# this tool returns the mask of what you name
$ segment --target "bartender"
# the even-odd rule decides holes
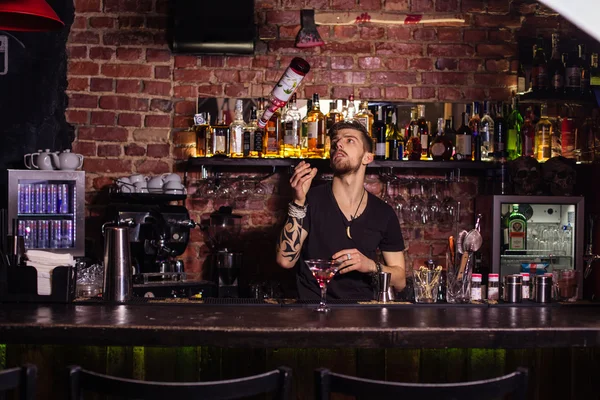
[[[401,291],[405,285],[404,243],[398,219],[392,207],[364,189],[366,167],[373,159],[372,139],[360,122],[343,121],[335,124],[330,128],[331,149],[330,164],[334,174],[332,182],[311,188],[312,182],[318,171],[303,160],[297,165],[290,181],[294,199],[288,205],[288,216],[277,242],[276,255],[278,264],[285,269],[295,267],[298,293],[301,299],[320,299],[320,288],[304,260],[311,259],[332,259],[339,262],[339,272],[328,285],[327,296],[336,299],[372,299],[378,271],[391,272],[391,285]],[[382,262],[378,261],[378,250],[381,254]]]

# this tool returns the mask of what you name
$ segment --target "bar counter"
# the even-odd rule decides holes
[[[332,310],[326,314],[313,312],[313,305],[210,305],[189,302],[182,304],[133,304],[121,305],[99,304],[0,304],[0,342],[5,343],[138,346],[217,346],[247,348],[255,347],[268,348],[284,347],[309,348],[464,348],[600,347],[600,305],[593,304],[505,305],[452,305],[444,304],[426,305],[404,304],[378,305],[332,305]]]

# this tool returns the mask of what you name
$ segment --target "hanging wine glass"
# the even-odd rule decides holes
[[[418,223],[425,224],[427,221],[426,204],[422,196],[423,186],[419,182],[415,182],[415,184],[411,190],[411,196],[409,204],[409,209],[410,221],[416,224]]]
[[[444,197],[442,201],[441,210],[441,223],[445,225],[453,225],[457,219],[458,205],[457,201],[452,197],[451,192],[451,182],[448,182],[444,191]]]
[[[401,187],[400,183],[397,179],[392,185],[392,189],[394,204],[394,209],[397,216],[401,223],[405,222],[404,221],[404,210],[408,208],[408,203],[402,195],[401,192]]]
[[[437,191],[437,183],[432,181],[431,186],[431,190],[430,197],[427,203],[428,222],[439,223],[442,217],[442,202],[438,196]]]

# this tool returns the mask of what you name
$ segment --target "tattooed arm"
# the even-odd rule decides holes
[[[279,265],[284,268],[292,268],[298,259],[303,244],[308,234],[308,232],[302,228],[302,216],[301,208],[306,204],[306,195],[317,172],[317,168],[311,168],[308,163],[302,161],[296,167],[293,175],[290,180],[290,184],[293,191],[293,202],[297,205],[296,212],[290,211],[276,245],[276,258]],[[291,206],[291,211],[295,206]]]

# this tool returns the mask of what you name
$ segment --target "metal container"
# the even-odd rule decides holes
[[[380,302],[386,302],[393,301],[394,299],[392,288],[390,285],[391,277],[391,273],[387,272],[378,272],[379,286],[379,291],[377,300]]]
[[[125,302],[130,300],[133,292],[132,277],[132,267],[130,251],[129,232],[129,228],[118,226],[110,226],[105,228],[104,267],[103,298],[105,301],[118,302]]]
[[[511,303],[522,303],[522,276],[517,274],[513,275],[506,275],[504,278],[504,285],[503,298],[504,302]]]
[[[547,275],[535,276],[536,287],[535,296],[535,301],[541,303],[550,303],[552,296],[552,276]]]

